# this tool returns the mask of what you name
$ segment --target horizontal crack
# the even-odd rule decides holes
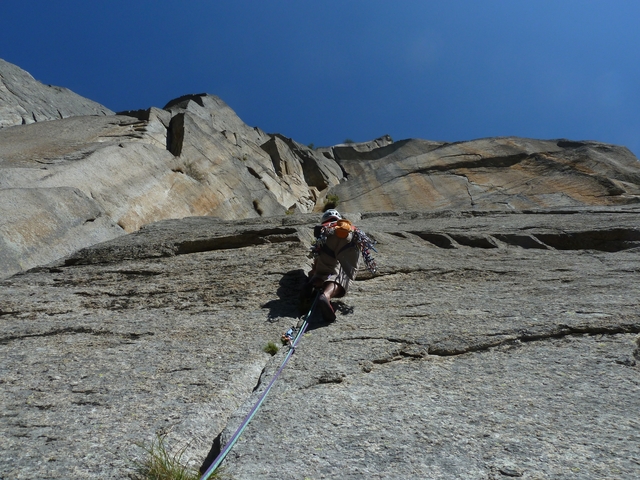
[[[224,249],[240,248],[271,243],[294,242],[299,242],[300,240],[296,229],[291,228],[275,228],[255,231],[247,231],[237,235],[196,240],[184,241],[176,244],[176,255],[196,253]]]
[[[439,356],[454,356],[469,353],[484,352],[496,347],[506,345],[513,345],[519,342],[524,343],[581,335],[613,335],[635,333],[640,333],[640,323],[605,326],[584,325],[580,326],[557,325],[555,329],[538,332],[531,332],[527,330],[523,330],[516,332],[491,333],[482,336],[476,344],[464,344],[460,341],[449,342],[445,341],[432,344],[404,338],[379,336],[357,336],[330,340],[335,343],[358,340],[381,340],[404,345],[405,346],[393,351],[390,356],[372,360],[373,363],[381,364],[408,358],[422,358],[428,355]]]
[[[603,326],[576,326],[560,325],[554,330],[542,332],[530,332],[525,330],[515,333],[503,332],[503,338],[460,347],[448,347],[436,344],[427,346],[429,355],[444,356],[448,356],[461,355],[466,353],[483,352],[495,347],[505,345],[511,345],[521,342],[525,343],[581,335],[613,335],[633,333],[640,333],[640,324],[621,324],[623,325]],[[493,337],[500,334],[492,334]]]
[[[418,342],[402,338],[387,337],[381,336],[354,336],[352,337],[346,337],[335,339],[329,341],[333,343],[337,343],[346,341],[361,340],[384,340],[393,343],[397,343],[417,345],[422,345]]]
[[[170,257],[180,255],[230,249],[234,249],[268,244],[292,242],[298,243],[302,242],[296,228],[278,228],[250,230],[224,236],[200,238],[193,240],[168,240],[161,242],[146,242],[143,247],[136,247],[132,245],[120,246],[117,241],[80,250],[64,260],[64,266],[111,263],[115,263],[124,260]],[[142,270],[121,273],[136,275],[155,275],[155,272]]]
[[[101,336],[111,335],[131,339],[137,339],[143,336],[150,336],[154,335],[154,332],[131,333],[117,333],[104,330],[96,330],[84,327],[69,327],[40,333],[27,334],[11,336],[0,338],[0,344],[6,344],[15,340],[20,340],[28,338],[46,337],[67,334],[87,334]]]

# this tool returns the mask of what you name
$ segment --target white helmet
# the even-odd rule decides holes
[[[328,209],[330,210],[325,211],[323,215],[322,216],[322,223],[324,223],[330,220],[335,220],[333,221],[341,220],[342,218],[340,214],[337,210],[333,209]]]

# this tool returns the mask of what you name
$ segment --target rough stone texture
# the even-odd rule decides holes
[[[262,348],[299,320],[298,293],[310,261],[306,256],[312,228],[327,195],[338,195],[341,211],[378,241],[380,275],[361,274],[346,299],[336,302],[338,320],[327,326],[316,317],[282,377],[224,465],[226,476],[237,479],[336,478],[585,478],[640,478],[640,307],[639,162],[627,149],[601,143],[497,138],[450,144],[421,140],[392,141],[388,136],[369,142],[312,150],[284,136],[249,127],[219,98],[202,94],[179,97],[164,107],[106,116],[83,116],[0,129],[0,308],[0,478],[126,478],[156,434],[165,435],[172,450],[185,449],[185,460],[197,468],[229,437],[280,364],[284,350],[271,357]]]
[[[285,142],[296,156],[297,155],[301,160],[306,182],[319,190],[323,190],[333,185],[337,184],[344,179],[345,173],[332,157],[327,157],[319,152],[311,149],[300,144],[294,140],[283,136],[276,133],[274,136]]]
[[[46,189],[28,188],[0,189],[0,273],[0,278],[30,267],[47,263],[53,258],[63,257],[87,246],[122,235],[124,231],[109,218],[96,202],[77,189],[60,187]]]
[[[42,84],[34,79],[29,73],[10,63],[0,59],[0,128],[11,126],[84,115],[110,115],[114,113],[107,108],[95,102],[83,97],[65,88]]]
[[[277,297],[278,284],[296,263],[303,263],[305,249],[300,247],[295,227],[282,226],[282,218],[271,227],[258,222],[235,225],[211,218],[193,218],[157,224],[72,257],[60,265],[14,277],[0,286],[0,345],[3,360],[0,374],[3,447],[0,456],[0,478],[123,478],[131,468],[131,459],[142,454],[135,442],[149,443],[156,432],[171,431],[174,439],[192,442],[201,463],[213,438],[224,426],[225,420],[252,391],[269,356],[261,350],[268,340],[276,341],[291,318],[268,318],[270,310],[292,309]],[[263,305],[275,300],[272,308]]]
[[[640,163],[628,149],[596,142],[547,141],[508,137],[504,138],[492,138],[448,144],[418,140],[405,140],[367,151],[361,152],[354,148],[341,147],[336,158],[347,173],[349,180],[331,188],[328,193],[339,196],[344,211],[387,211],[449,209],[508,209],[547,208],[586,205],[609,205],[637,203],[640,193]]]
[[[638,363],[640,242],[639,209],[618,207],[517,212],[464,211],[351,215],[352,220],[378,240],[380,275],[362,274],[347,298],[337,302],[338,320],[329,326],[315,318],[283,375],[224,464],[226,476],[237,479],[274,478],[634,478],[640,476],[640,367]],[[128,459],[143,454],[134,442],[150,442],[156,432],[165,433],[173,449],[188,444],[186,458],[199,467],[220,431],[225,441],[283,359],[284,350],[270,358],[261,348],[297,321],[297,293],[304,270],[309,266],[306,250],[315,216],[302,215],[231,221],[202,218],[163,221],[73,254],[63,261],[6,279],[0,285],[1,423],[0,476],[11,478],[125,478],[132,467]]]

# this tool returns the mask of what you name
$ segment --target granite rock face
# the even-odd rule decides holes
[[[640,191],[640,162],[627,148],[594,142],[549,141],[508,137],[483,139],[449,144],[414,139],[396,142],[378,148],[366,149],[349,146],[334,147],[334,156],[348,175],[349,180],[331,188],[327,193],[339,196],[342,209],[346,211],[388,211],[450,209],[495,209],[514,210],[592,205],[621,205],[638,202]]]
[[[324,325],[316,315],[286,370],[224,464],[226,476],[234,479],[329,478],[636,478],[640,473],[638,422],[640,407],[637,337],[640,332],[638,273],[640,269],[640,210],[631,206],[554,211],[454,211],[351,215],[351,219],[377,240],[379,275],[362,274],[347,297],[335,303],[339,317],[334,324]],[[165,434],[171,449],[186,447],[185,460],[199,468],[213,445],[226,442],[281,362],[286,349],[271,357],[262,350],[269,340],[277,343],[282,332],[298,322],[298,291],[310,262],[306,255],[316,214],[227,221],[205,217],[163,221],[78,252],[58,262],[4,280],[0,285],[1,406],[4,444],[0,458],[0,476],[8,478],[126,478],[143,452],[135,443],[150,444],[156,433]]]
[[[494,138],[449,144],[413,139],[394,142],[388,135],[369,142],[312,149],[280,134],[269,134],[245,124],[220,98],[205,94],[191,94],[170,101],[164,108],[122,112],[117,116],[106,110],[70,109],[48,118],[66,118],[0,129],[0,212],[3,218],[0,228],[0,278],[57,259],[76,250],[160,220],[205,215],[228,220],[320,211],[328,200],[339,199],[339,208],[346,212],[366,212],[459,209],[494,209],[515,210],[577,206],[622,205],[638,202],[640,191],[640,163],[626,148],[594,142],[548,141],[517,138]],[[15,96],[55,108],[57,97],[19,68],[3,61],[0,72],[10,95],[0,96],[0,108],[14,109],[26,102]],[[80,210],[76,218],[60,219],[57,211],[73,212],[77,207],[76,196],[57,196],[61,189],[74,190],[101,221],[90,228],[75,228],[88,219]],[[56,228],[42,228],[37,219],[48,214]],[[41,204],[40,199],[57,197],[56,207]],[[73,244],[64,241],[66,228],[73,228]],[[12,192],[21,192],[21,202],[12,201]],[[11,233],[26,230],[28,235]]]
[[[98,203],[85,195],[78,189],[65,187],[43,189],[23,188],[0,189],[0,264],[4,268],[1,277],[38,265],[49,263],[52,258],[63,257],[90,244],[98,243],[121,235],[125,232],[108,217]]]
[[[287,348],[271,357],[263,348],[301,320],[298,295],[311,261],[306,254],[325,199],[339,199],[339,209],[377,241],[379,275],[362,272],[346,298],[334,302],[338,321],[327,326],[313,311],[310,328],[274,389],[223,465],[225,477],[238,479],[359,478],[471,479],[640,478],[640,281],[640,163],[627,149],[602,143],[498,138],[448,144],[423,140],[394,141],[387,136],[365,143],[310,149],[287,137],[247,126],[220,98],[201,94],[183,96],[160,108],[123,112],[79,112],[36,123],[0,128],[0,366],[0,478],[128,478],[158,434],[195,469],[207,463],[231,435],[279,367]],[[22,102],[0,95],[0,117]],[[5,62],[0,67],[5,88],[9,74],[17,70]]]
[[[219,97],[200,94],[181,97],[168,103],[164,109],[153,108],[100,116],[78,110],[73,117],[0,129],[0,212],[2,216],[0,227],[4,242],[0,244],[0,279],[21,270],[52,261],[77,249],[110,239],[115,235],[138,230],[142,226],[162,219],[204,215],[227,219],[247,218],[313,211],[320,195],[319,191],[340,182],[344,175],[336,162],[293,141],[247,126]],[[74,243],[64,241],[65,229],[84,222],[86,215],[79,211],[76,218],[62,221],[52,212],[50,223],[56,223],[56,227],[43,229],[37,220],[54,209],[72,212],[77,206],[76,197],[56,196],[60,189],[74,190],[91,209],[99,209],[94,217],[101,217],[100,228],[73,229]],[[18,68],[5,62],[0,67],[4,78],[9,78]],[[12,97],[0,97],[0,104],[12,109],[17,101]],[[24,84],[25,96],[31,87],[23,73],[13,81]],[[39,200],[55,196],[57,205],[43,205]],[[29,235],[16,236],[15,232],[27,229]],[[21,192],[19,201],[13,198],[13,192]]]
[[[114,114],[111,110],[95,102],[85,98],[65,88],[42,84],[34,79],[29,73],[10,63],[0,59],[0,128],[9,126],[27,124],[82,115],[107,115]]]

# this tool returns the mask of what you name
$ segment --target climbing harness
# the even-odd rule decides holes
[[[294,335],[294,331],[293,327],[283,335],[283,341],[286,334],[291,340],[288,352],[279,368],[276,372],[271,381],[260,396],[258,400],[237,429],[229,441],[221,451],[213,462],[202,475],[200,480],[207,480],[211,474],[215,471],[235,444],[264,401],[267,395],[294,352],[296,346],[305,332],[309,324],[309,319],[316,304],[319,296],[319,291],[315,297],[311,307],[305,316],[297,334]]]

